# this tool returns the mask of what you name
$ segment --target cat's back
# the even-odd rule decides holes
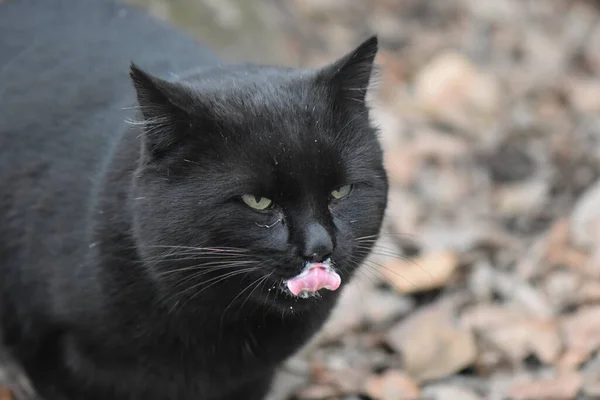
[[[113,134],[122,127],[123,120],[130,114],[124,107],[134,104],[134,92],[128,76],[129,66],[131,61],[167,77],[169,73],[196,67],[200,64],[215,63],[215,57],[189,38],[160,23],[139,10],[111,0],[9,0],[0,4],[0,96],[2,103],[0,110],[0,151],[6,154],[6,148],[23,151],[20,146],[63,141],[66,137],[71,142],[80,143],[83,136],[88,140]],[[52,145],[53,149],[60,153],[63,146]]]
[[[134,110],[126,109],[135,104],[134,90],[128,75],[131,61],[166,78],[171,73],[217,63],[216,57],[189,37],[159,22],[139,9],[111,0],[0,0],[0,194],[0,255],[5,256],[9,245],[33,237],[51,234],[53,229],[76,235],[81,223],[89,197],[116,140],[127,127],[123,120],[132,117]]]

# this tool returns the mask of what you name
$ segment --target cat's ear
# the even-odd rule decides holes
[[[318,74],[318,79],[324,81],[337,99],[364,104],[366,96],[369,86],[374,66],[374,60],[378,51],[378,37],[375,35],[367,39],[357,47],[334,62],[321,69]]]
[[[192,120],[190,111],[195,101],[194,95],[186,86],[164,80],[148,73],[133,63],[130,66],[130,76],[136,91],[139,107],[144,120],[139,122],[145,133],[144,140],[147,149],[153,154],[158,154],[167,150],[181,139],[189,130]]]

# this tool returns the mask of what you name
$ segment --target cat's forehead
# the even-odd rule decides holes
[[[218,121],[218,133],[212,136],[219,150],[217,156],[223,160],[227,159],[246,171],[246,175],[257,177],[261,180],[277,181],[282,183],[303,185],[307,187],[314,185],[331,185],[344,180],[370,162],[374,148],[367,150],[375,137],[369,125],[368,115],[344,111],[334,105],[326,87],[318,85],[308,71],[273,67],[233,67],[203,75],[196,80],[197,90],[211,108],[213,115]]]

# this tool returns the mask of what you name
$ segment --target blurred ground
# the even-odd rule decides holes
[[[600,2],[579,0],[287,0],[129,0],[147,5],[154,14],[183,26],[229,59],[280,63],[290,65],[317,65],[334,59],[376,31],[381,37],[380,72],[374,97],[374,119],[381,128],[393,190],[384,235],[323,333],[287,366],[274,394],[275,399],[315,400],[486,399],[543,400],[600,399]]]

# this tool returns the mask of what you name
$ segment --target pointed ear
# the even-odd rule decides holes
[[[319,71],[318,79],[322,80],[329,86],[336,98],[343,101],[347,100],[364,104],[374,65],[374,60],[378,50],[378,39],[375,34],[366,40],[356,48],[333,63],[327,66]]]
[[[141,125],[145,135],[144,140],[146,147],[152,154],[157,155],[165,151],[180,140],[189,130],[192,120],[189,112],[194,104],[194,94],[185,86],[167,81],[151,75],[132,63],[130,67],[130,76],[134,85],[140,110],[145,120],[134,124]]]

